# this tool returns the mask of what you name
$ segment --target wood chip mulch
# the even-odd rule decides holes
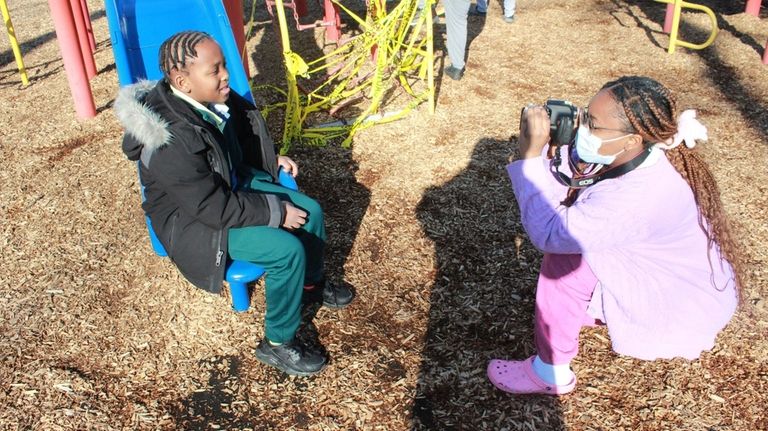
[[[302,333],[323,343],[332,360],[316,378],[290,378],[257,362],[251,353],[263,334],[264,294],[257,285],[249,313],[233,313],[226,297],[207,294],[186,283],[169,261],[153,255],[144,226],[135,168],[120,152],[121,129],[111,108],[118,86],[102,1],[88,0],[97,42],[96,62],[100,73],[91,82],[99,115],[91,120],[77,120],[46,1],[8,1],[32,84],[22,88],[6,36],[0,38],[0,227],[0,430],[222,429],[291,430],[768,430],[768,252],[768,110],[768,67],[760,62],[768,31],[765,8],[760,18],[743,14],[744,2],[701,0],[716,11],[721,31],[714,45],[702,52],[680,48],[673,56],[666,53],[667,36],[661,30],[666,5],[647,0],[520,0],[515,24],[502,21],[500,2],[493,2],[486,19],[471,17],[467,72],[460,82],[440,78],[435,115],[422,106],[406,119],[360,132],[350,149],[296,146],[291,154],[301,165],[300,186],[323,203],[327,213],[329,276],[345,279],[357,288],[357,301],[345,311],[307,310]],[[535,282],[541,255],[525,237],[504,168],[517,135],[520,107],[555,96],[583,104],[607,81],[626,74],[651,75],[677,92],[681,106],[695,108],[710,130],[710,142],[700,146],[720,184],[725,206],[749,260],[742,308],[717,341],[716,347],[698,360],[640,361],[612,353],[605,329],[585,329],[575,367],[580,383],[575,393],[559,398],[510,396],[492,388],[484,373],[490,358],[523,358],[533,352],[532,327]],[[258,3],[256,30],[248,45],[256,85],[283,81],[278,42],[262,3]],[[319,31],[294,34],[295,51],[312,60],[327,48]],[[681,35],[695,42],[704,41],[709,20],[701,13],[685,12]],[[435,26],[438,72],[449,63],[443,56],[444,26]],[[270,117],[270,128],[280,137],[279,116]]]

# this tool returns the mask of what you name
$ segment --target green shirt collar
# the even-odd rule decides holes
[[[229,116],[229,107],[224,104],[210,104],[211,109],[190,97],[170,84],[171,91],[174,95],[191,105],[203,118],[206,121],[217,127],[222,134]]]

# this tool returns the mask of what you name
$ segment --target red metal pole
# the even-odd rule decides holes
[[[89,79],[95,77],[97,73],[95,63],[91,49],[86,26],[83,17],[83,13],[80,0],[69,0],[76,30],[78,42],[80,47],[80,51],[83,58],[83,62]]]
[[[64,65],[70,88],[75,104],[77,115],[82,118],[91,118],[96,116],[95,106],[80,47],[72,9],[69,2],[61,0],[48,0],[49,5],[54,23],[56,33],[62,54]]]
[[[306,1],[307,0],[293,0],[293,1],[295,8],[296,13],[299,17],[303,17],[307,15],[308,11],[308,7]]]
[[[96,51],[96,44],[90,17],[88,6],[86,0],[80,0],[81,6],[88,35],[89,42],[92,53]]]
[[[664,25],[663,30],[664,33],[670,33],[672,28],[674,12],[674,3],[668,3],[667,5]]]
[[[745,12],[748,14],[755,16],[759,16],[760,7],[761,7],[762,0],[748,0],[746,4],[746,8]]]
[[[223,0],[224,6],[228,16],[232,30],[241,58],[242,63],[247,77],[250,78],[251,74],[250,74],[248,58],[245,49],[244,23],[243,14],[242,0]]]
[[[326,23],[325,32],[326,40],[335,42],[339,41],[341,24],[339,12],[335,4],[330,0],[324,0],[324,23]]]

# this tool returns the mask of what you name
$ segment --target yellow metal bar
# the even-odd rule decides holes
[[[432,5],[435,1],[429,0],[426,3],[427,13],[427,26],[426,30],[427,34],[426,36],[427,54],[425,60],[427,64],[427,77],[429,112],[430,114],[434,114],[435,110],[435,93],[434,70],[434,58],[433,35],[433,26]]]
[[[434,62],[432,22],[434,0],[426,0],[425,10],[420,10],[415,27],[411,27],[417,12],[416,0],[401,0],[387,13],[385,0],[371,0],[365,21],[354,14],[336,0],[331,0],[360,25],[362,32],[333,51],[307,63],[297,54],[291,51],[288,28],[283,0],[275,0],[276,16],[280,34],[286,71],[286,91],[277,90],[285,96],[285,102],[266,107],[265,114],[278,107],[285,109],[285,118],[281,152],[285,152],[291,144],[297,141],[312,145],[320,144],[345,135],[343,146],[349,146],[356,133],[371,126],[401,118],[425,101],[430,102],[429,113],[434,113]],[[359,100],[368,104],[361,112],[338,127],[305,128],[313,113],[325,110],[334,111]],[[406,95],[412,97],[406,107],[394,113],[380,114],[387,101],[388,91],[399,81]],[[299,92],[297,76],[324,74],[322,83],[314,86],[307,95]],[[409,75],[418,69],[418,79],[428,87],[416,94],[409,81]],[[253,24],[253,12],[249,21],[249,33]],[[377,53],[371,63],[371,54],[375,49]]]
[[[12,23],[6,0],[0,0],[0,7],[12,48],[19,72],[21,76],[22,85],[29,85],[28,78],[19,46]]]
[[[674,8],[672,26],[670,33],[670,39],[668,49],[669,54],[674,53],[676,46],[680,46],[692,49],[701,50],[711,45],[717,37],[719,30],[716,17],[713,11],[709,8],[705,6],[688,2],[681,0],[654,0],[661,3],[673,4]],[[696,44],[678,39],[679,31],[680,15],[683,8],[698,10],[706,13],[709,17],[712,25],[712,29],[708,38],[704,43]]]

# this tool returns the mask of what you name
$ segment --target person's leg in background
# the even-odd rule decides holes
[[[534,323],[534,331],[537,354],[523,361],[492,360],[488,367],[488,375],[494,385],[503,390],[513,393],[542,393],[554,395],[567,393],[573,390],[576,380],[570,368],[570,362],[578,352],[580,329],[589,321],[595,321],[586,313],[598,280],[581,255],[544,254],[536,292],[536,309]]]
[[[469,0],[444,0],[445,5],[447,44],[448,55],[452,64],[444,69],[444,73],[454,80],[460,80],[464,72],[465,64],[467,33],[467,18],[470,5]]]
[[[487,14],[488,6],[488,0],[476,0],[476,4],[474,9],[470,11],[470,15],[471,14],[479,16],[484,16]]]
[[[512,23],[515,19],[516,7],[516,0],[504,0],[504,21],[508,23]]]

